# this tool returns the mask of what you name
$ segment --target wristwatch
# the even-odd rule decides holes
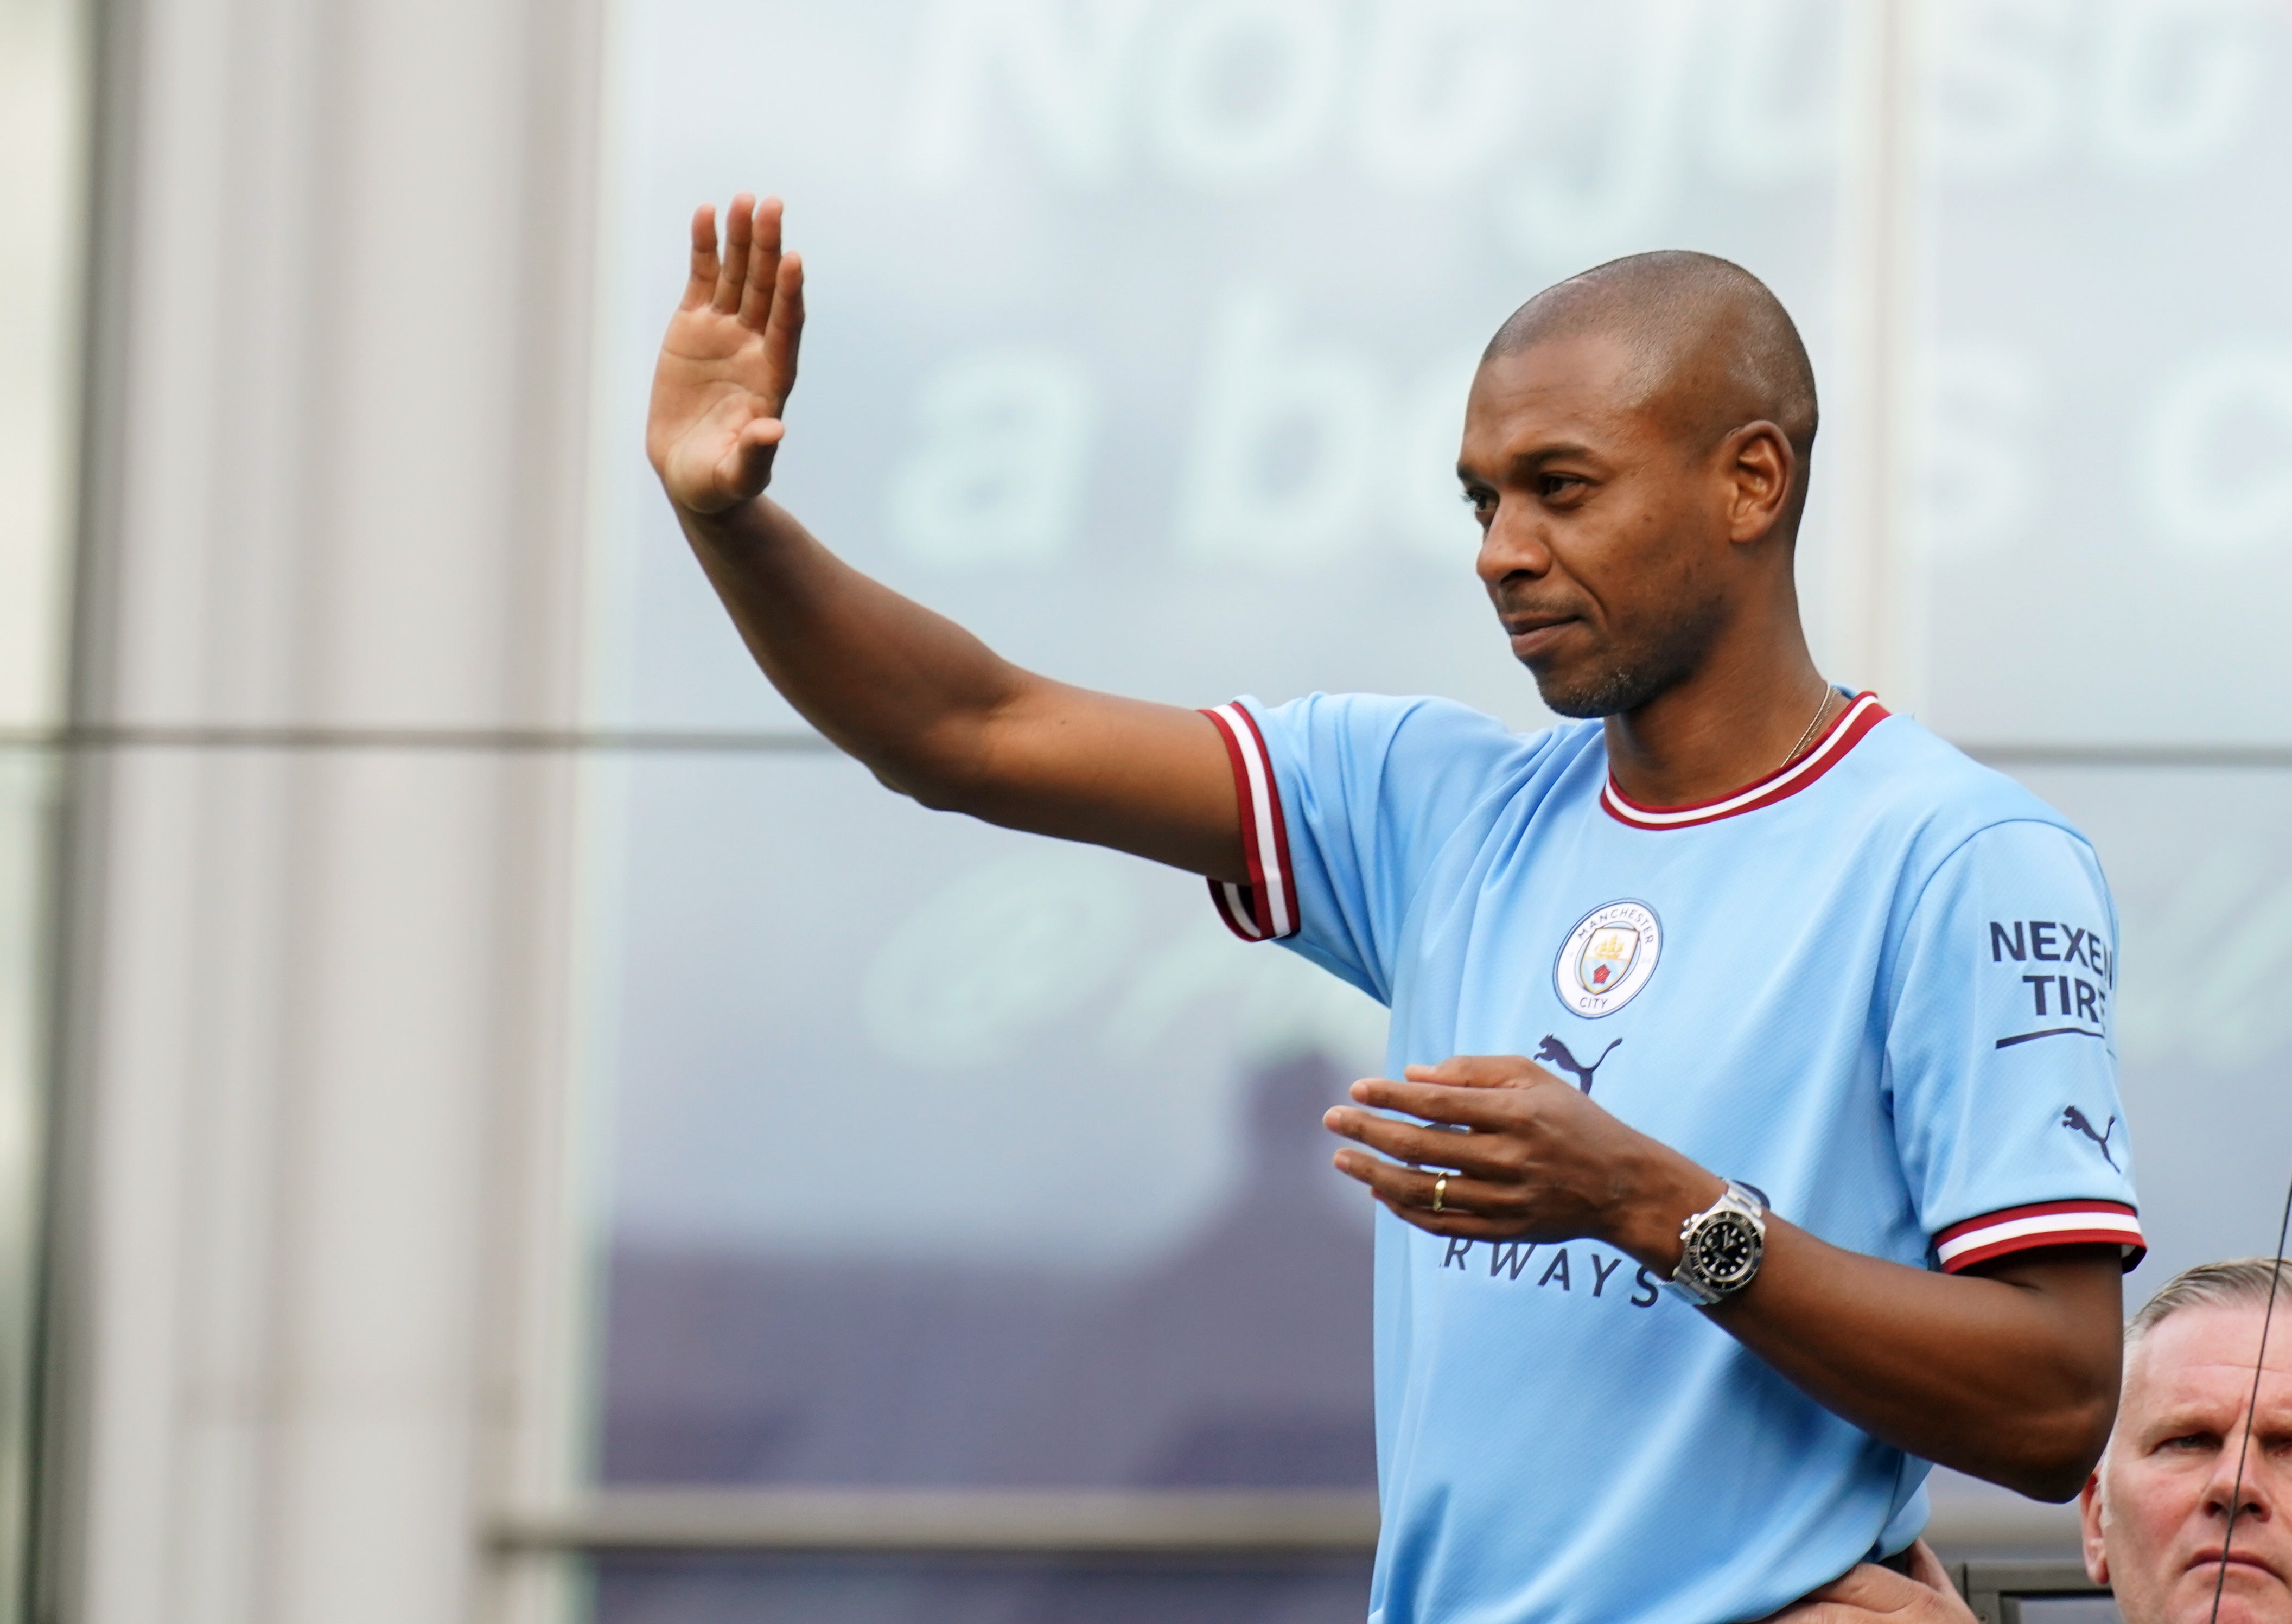
[[[1698,1306],[1710,1306],[1740,1291],[1755,1278],[1763,1256],[1765,1203],[1756,1190],[1730,1179],[1722,1195],[1710,1208],[1689,1218],[1682,1227],[1683,1258],[1665,1284],[1674,1295]]]

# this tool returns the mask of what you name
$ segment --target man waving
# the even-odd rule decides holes
[[[1328,1115],[1339,1167],[1377,1198],[1377,1415],[1383,1530],[1370,1607],[1376,1620],[1725,1620],[1761,1617],[1855,1565],[1905,1552],[1925,1521],[1924,1463],[1936,1460],[2046,1499],[2076,1494],[2108,1434],[2117,1390],[2120,1271],[2142,1247],[2114,1076],[2115,913],[2090,847],[2056,812],[1865,695],[1837,691],[1815,670],[1798,618],[1792,562],[1818,419],[1813,376],[1791,319],[1758,279],[1723,260],[1669,252],[1613,262],[1538,294],[1495,335],[1473,384],[1457,473],[1483,530],[1477,570],[1511,645],[1564,724],[1528,737],[1442,699],[1325,695],[1190,711],[1083,691],[1011,666],[958,627],[848,568],[765,496],[802,330],[802,267],[781,250],[779,206],[737,198],[720,248],[712,210],[694,216],[691,280],[663,345],[648,449],[696,552],[765,675],[827,737],[924,805],[1128,852],[1204,876],[1231,929],[1290,947],[1392,1008],[1388,1071]]]

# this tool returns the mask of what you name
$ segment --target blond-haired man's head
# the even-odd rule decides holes
[[[2218,1588],[2220,1624],[2292,1624],[2292,1266],[2250,1259],[2199,1265],[2175,1278],[2129,1323],[2121,1401],[2110,1443],[2083,1492],[2084,1555],[2091,1577],[2112,1587],[2127,1624],[2206,1624]],[[2272,1291],[2276,1298],[2264,1367],[2257,1365]],[[2233,1505],[2236,1521],[2225,1565],[2221,1556]],[[2248,1413],[2254,1417],[2248,1451],[2243,1449]]]

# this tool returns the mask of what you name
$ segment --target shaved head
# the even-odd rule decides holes
[[[1796,328],[1773,294],[1741,267],[1704,254],[1659,251],[1613,261],[1545,290],[1513,312],[1490,343],[1474,379],[1457,471],[1483,531],[1478,570],[1548,707],[1565,716],[1610,716],[1637,713],[1722,659],[1788,662],[1802,695],[1820,687],[1799,627],[1793,562],[1817,419],[1814,378]]]
[[[1760,279],[1729,261],[1696,252],[1672,250],[1640,254],[1609,262],[1544,290],[1516,310],[1492,338],[1482,360],[1516,354],[1547,341],[1592,336],[1616,339],[1634,356],[1626,381],[1630,407],[1652,412],[1697,451],[1708,449],[1738,427],[1761,420],[1773,423],[1790,442],[1798,461],[1792,522],[1804,498],[1807,465],[1819,424],[1815,380],[1803,342],[1788,311]]]

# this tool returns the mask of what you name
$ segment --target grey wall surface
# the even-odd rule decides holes
[[[576,715],[598,12],[581,4],[150,0],[106,8],[95,246],[88,513],[73,721],[116,739],[77,755],[74,873],[48,1604],[73,1620],[416,1624],[505,1615],[514,1597],[480,1561],[486,1508],[557,1483],[571,1359],[573,1255],[553,1201],[566,1164],[564,962],[571,921],[571,771],[561,760],[484,748],[490,730],[566,723]],[[451,748],[370,730],[474,730]]]

